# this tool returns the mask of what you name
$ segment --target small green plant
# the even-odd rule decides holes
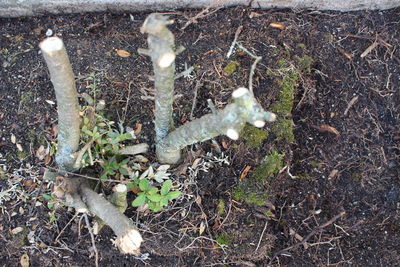
[[[49,222],[51,223],[57,221],[57,218],[55,214],[56,210],[56,205],[60,203],[55,197],[50,194],[43,193],[42,196],[47,202],[47,206],[50,210],[49,215]]]
[[[232,234],[228,234],[224,232],[222,232],[216,236],[216,241],[217,241],[219,245],[224,246],[224,245],[226,246],[232,244],[234,238]]]
[[[122,175],[130,175],[126,166],[129,160],[124,156],[120,154],[120,150],[124,145],[126,141],[131,140],[135,138],[134,131],[126,132],[121,123],[115,128],[115,122],[107,120],[102,113],[104,106],[104,101],[96,101],[96,95],[99,91],[97,85],[99,82],[98,74],[92,73],[85,80],[87,84],[85,88],[90,89],[90,94],[81,94],[88,105],[83,107],[82,112],[81,142],[83,143],[83,148],[80,152],[75,163],[75,168],[80,168],[88,166],[92,166],[98,163],[102,169],[102,173],[100,178],[105,179],[118,173]]]
[[[137,195],[136,199],[132,202],[132,206],[136,207],[145,206],[152,211],[156,212],[160,211],[172,200],[178,197],[182,193],[177,190],[173,191],[171,190],[173,185],[172,181],[170,179],[166,180],[162,183],[161,188],[152,185],[151,181],[146,178],[141,178],[134,181],[137,185],[141,191]]]

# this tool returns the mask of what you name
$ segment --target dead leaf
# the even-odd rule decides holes
[[[53,125],[52,129],[52,133],[53,137],[57,137],[58,133],[58,129],[57,125]]]
[[[121,57],[125,58],[131,56],[131,53],[125,50],[119,49],[115,49],[116,53]]]
[[[249,16],[250,19],[253,18],[262,16],[262,14],[255,12],[251,12]]]
[[[20,259],[20,263],[22,267],[29,267],[30,265],[30,261],[29,257],[26,253],[22,255]]]
[[[16,144],[17,149],[21,152],[23,152],[23,149],[21,144]]]
[[[48,154],[47,154],[44,159],[44,161],[45,165],[49,165],[49,164],[51,161],[51,156]]]
[[[287,27],[283,24],[278,22],[271,22],[269,26],[275,28],[277,28],[281,30],[283,30]]]
[[[202,200],[200,196],[198,195],[195,200],[196,204],[200,206],[202,202]]]
[[[205,225],[203,221],[202,221],[199,228],[199,235],[203,235],[201,234],[203,233],[205,229]]]
[[[339,171],[336,169],[335,169],[331,171],[328,177],[328,179],[332,179],[333,178],[337,175]]]
[[[35,156],[36,154],[36,156],[39,160],[43,160],[48,153],[49,152],[47,148],[46,150],[45,148],[42,144],[37,150]]]
[[[33,31],[36,35],[40,35],[42,33],[43,29],[41,28],[37,28],[33,29]]]
[[[23,231],[24,230],[23,227],[17,227],[13,229],[12,228],[11,232],[14,236],[15,235]]]
[[[226,149],[228,149],[228,145],[226,141],[223,140],[221,143],[223,148]]]
[[[353,58],[353,55],[352,55],[343,49],[339,47],[338,48],[338,49],[344,56],[350,60],[354,59]]]
[[[134,133],[136,136],[139,135],[142,129],[142,124],[141,123],[137,123],[135,124],[136,130],[135,128]]]
[[[253,166],[246,166],[244,170],[241,174],[240,176],[240,180],[243,180],[245,178],[252,167]]]
[[[320,126],[316,126],[312,125],[310,126],[316,129],[321,132],[326,132],[331,133],[335,135],[337,136],[335,137],[339,137],[340,135],[339,131],[335,128],[329,125],[325,124],[321,124]]]
[[[11,142],[14,144],[16,144],[16,136],[13,134],[11,134]]]

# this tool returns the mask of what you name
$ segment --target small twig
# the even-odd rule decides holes
[[[362,58],[366,57],[372,50],[376,48],[379,44],[377,41],[375,41],[359,56]]]
[[[55,239],[55,243],[56,241],[57,243],[59,238],[65,230],[69,225],[78,215],[78,213],[76,213],[71,219],[64,227],[60,232]]]
[[[341,212],[328,221],[321,225],[320,225],[312,230],[303,240],[293,245],[279,251],[275,253],[270,262],[274,262],[272,261],[278,257],[278,256],[283,254],[283,253],[296,248],[300,246],[305,244],[310,238],[322,230],[326,227],[332,224],[338,219],[344,216],[345,216],[346,212]]]
[[[255,250],[255,252],[257,252],[259,248],[263,238],[265,232],[268,225],[268,219],[265,224],[264,228],[259,239],[257,246]]]
[[[90,225],[89,220],[86,213],[82,215],[83,216],[85,220],[91,238],[93,250],[95,254],[95,266],[98,267],[99,265],[98,261],[99,263],[98,251],[95,244],[95,240],[93,232],[93,230]]]
[[[190,116],[190,120],[193,120],[193,116],[194,110],[197,104],[198,89],[203,85],[200,81],[197,81],[194,89],[194,94],[192,106]]]
[[[217,229],[218,230],[222,227],[228,218],[230,214],[232,206],[232,204],[230,204],[229,207],[228,211],[226,216]]]
[[[194,67],[192,66],[188,68],[184,68],[186,69],[185,70],[177,74],[174,79],[176,80],[182,77],[193,77],[189,74],[194,70]],[[186,63],[185,62],[185,67],[186,67]]]
[[[255,59],[255,60],[252,65],[250,70],[249,79],[249,83],[248,87],[250,92],[253,94],[253,78],[256,67],[256,66],[258,63],[262,58],[262,57],[257,56],[252,53],[244,47],[239,43],[237,43],[238,47],[250,56]]]
[[[227,54],[227,58],[228,58],[232,55],[235,45],[236,47],[237,40],[243,28],[242,24],[241,26],[238,27],[235,33],[234,39]]]
[[[85,178],[92,180],[100,181],[104,182],[108,182],[123,183],[123,181],[111,179],[103,179],[89,176],[76,173],[66,171],[62,171],[63,174],[69,174],[71,175],[80,177]],[[59,171],[59,169],[51,167],[49,167],[47,168],[55,171]]]
[[[128,87],[128,94],[126,103],[124,111],[122,118],[122,122],[125,122],[127,112],[130,99],[131,90],[131,86],[133,83],[134,82],[130,81]]]
[[[348,105],[345,111],[344,110],[344,115],[346,116],[351,107],[357,102],[358,98],[358,96],[356,96],[352,98],[348,104]]]
[[[217,1],[213,2],[207,7],[193,17],[189,19],[181,29],[181,30],[185,30],[189,25],[193,23],[197,23],[197,19],[203,18],[216,12],[220,9],[222,8],[222,6],[216,7],[215,10],[210,11],[210,9],[217,5],[219,1],[220,0],[215,0]]]

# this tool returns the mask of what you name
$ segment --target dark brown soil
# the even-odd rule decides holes
[[[217,164],[206,172],[200,171],[195,181],[188,181],[189,168],[195,158],[211,152],[221,158],[210,141],[189,148],[193,155],[177,168],[175,179],[187,184],[184,195],[163,213],[138,214],[132,207],[125,214],[137,221],[145,239],[142,253],[151,253],[142,259],[121,255],[109,240],[113,238],[112,230],[105,228],[96,238],[100,266],[215,266],[219,265],[258,266],[400,266],[400,182],[399,178],[400,106],[400,34],[399,27],[400,9],[343,13],[296,10],[275,10],[263,11],[244,8],[220,9],[190,25],[184,30],[180,30],[197,11],[171,13],[176,22],[171,27],[177,42],[187,48],[177,59],[178,72],[184,70],[184,64],[197,66],[192,78],[181,78],[176,81],[176,93],[184,95],[175,101],[176,123],[181,124],[189,120],[197,80],[201,82],[194,111],[195,118],[207,113],[207,99],[211,98],[220,109],[229,101],[232,90],[240,86],[247,86],[252,58],[240,53],[235,58],[241,67],[229,77],[222,69],[231,61],[226,56],[238,26],[244,26],[238,39],[246,48],[263,57],[255,72],[254,93],[266,110],[276,101],[280,86],[269,73],[281,58],[295,64],[296,58],[307,55],[312,58],[311,70],[302,72],[292,112],[295,125],[295,142],[289,144],[269,137],[260,148],[249,148],[242,139],[234,143],[226,137],[216,138],[230,164]],[[92,72],[100,73],[100,95],[106,100],[110,118],[134,128],[136,122],[144,125],[138,141],[153,143],[152,101],[141,99],[143,89],[153,88],[149,76],[152,72],[149,58],[137,54],[137,48],[146,48],[146,37],[138,31],[147,14],[110,14],[106,13],[13,19],[0,19],[0,138],[1,191],[8,190],[8,198],[0,203],[0,266],[17,266],[23,253],[28,255],[32,266],[94,266],[95,261],[90,238],[85,223],[70,210],[62,208],[55,210],[56,221],[50,222],[50,212],[41,194],[50,192],[48,182],[43,181],[43,166],[55,166],[51,159],[39,160],[35,154],[40,145],[56,141],[53,129],[56,124],[56,106],[45,100],[56,102],[46,66],[38,48],[38,43],[45,38],[45,32],[50,29],[64,40],[75,72],[79,92],[85,91],[85,78]],[[246,166],[256,167],[271,149],[284,152],[287,168],[270,181],[270,203],[260,207],[235,201],[232,192]],[[213,240],[224,235],[231,239],[223,250]],[[119,57],[114,49],[123,49],[133,54],[126,58]],[[227,205],[219,216],[218,204],[222,198]],[[364,57],[360,55],[375,42],[379,44]],[[23,153],[11,141],[11,134],[23,148]],[[270,27],[271,22],[280,22],[285,29]],[[268,209],[272,211],[272,216],[264,216]],[[15,233],[17,227],[22,227],[22,232]],[[297,244],[307,237],[306,243]],[[155,163],[151,152],[148,156]],[[201,236],[198,230],[204,226]],[[127,106],[126,116],[123,110]]]

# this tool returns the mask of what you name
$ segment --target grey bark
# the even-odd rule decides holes
[[[148,35],[147,41],[148,41],[149,50],[139,50],[140,53],[145,54],[151,57],[153,65],[155,86],[155,108],[154,112],[155,116],[155,127],[156,135],[155,139],[157,145],[168,134],[172,124],[172,109],[174,89],[175,64],[174,39],[173,35],[166,26],[172,23],[168,18],[159,14],[155,13],[149,15],[146,19],[141,28],[141,33],[147,33]]]
[[[244,126],[246,122],[251,123],[257,127],[263,127],[265,121],[271,121],[275,120],[275,114],[264,111],[260,104],[256,101],[250,91],[245,88],[240,88],[233,92],[234,103],[228,105],[222,110],[217,110],[216,113],[206,115],[200,118],[185,124],[181,126],[169,134],[160,144],[157,148],[157,156],[160,161],[166,163],[175,164],[179,160],[178,151],[189,145],[199,142],[207,140],[222,134],[226,135],[232,139],[237,139],[239,133]]]
[[[116,243],[121,252],[129,254],[137,255],[141,254],[139,249],[141,244],[143,240],[140,234],[129,219],[118,210],[118,208],[113,205],[104,198],[99,195],[84,184],[82,184],[80,188],[80,194],[83,200],[89,209],[91,213],[92,213],[104,221],[108,225],[109,225],[114,232],[117,236]]]
[[[239,6],[237,5],[248,6],[250,2],[253,8],[309,8],[323,10],[330,10],[347,11],[367,9],[387,9],[400,6],[400,0],[322,0],[318,1],[312,0],[256,0],[254,1],[244,0],[146,0],[0,0],[0,17],[39,16],[37,15],[68,13],[94,12],[105,11],[123,12],[154,11],[161,11],[174,9],[191,8],[204,8],[212,4],[227,6]]]
[[[76,152],[79,146],[80,130],[79,106],[78,101],[74,75],[72,69],[65,47],[61,39],[57,37],[52,37],[46,39],[40,43],[40,47],[49,70],[52,83],[56,94],[58,117],[58,147],[56,157],[56,161],[60,169],[68,170],[68,171],[72,170],[75,160],[73,153]]]

